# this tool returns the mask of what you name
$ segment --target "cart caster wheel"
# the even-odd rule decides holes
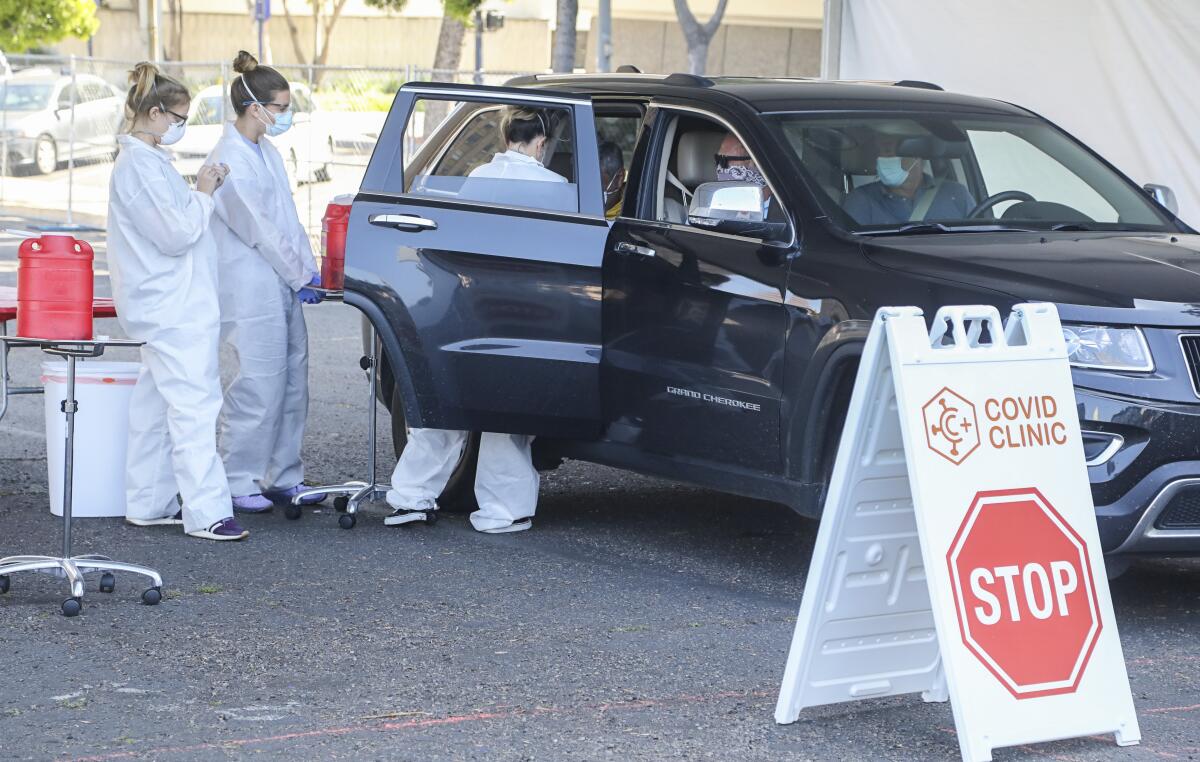
[[[78,615],[82,609],[81,599],[77,597],[72,597],[64,600],[61,607],[63,615],[67,617],[73,617]]]
[[[106,572],[102,576],[99,583],[99,591],[103,593],[112,593],[115,589],[115,576],[111,573]]]
[[[7,593],[10,588],[10,578],[6,575],[0,575],[0,594]]]
[[[288,520],[298,520],[302,516],[302,506],[291,504],[286,505],[284,510],[285,516]]]
[[[156,605],[160,602],[162,597],[160,588],[156,587],[152,587],[145,590],[142,595],[142,600],[143,604],[150,606]]]
[[[339,516],[338,522],[340,527],[347,530],[353,528],[356,524],[356,515],[347,513]]]
[[[430,511],[425,513],[425,520],[427,524],[431,526],[437,523],[439,518],[436,511]]]
[[[344,512],[348,509],[349,500],[348,496],[339,496],[335,498],[333,505],[336,511],[340,512]]]

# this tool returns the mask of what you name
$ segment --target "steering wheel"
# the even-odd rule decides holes
[[[1017,190],[1009,190],[994,194],[985,199],[974,208],[970,212],[967,217],[972,219],[980,217],[983,213],[999,203],[1010,200],[1028,202],[1033,202],[1037,200],[1027,192]]]

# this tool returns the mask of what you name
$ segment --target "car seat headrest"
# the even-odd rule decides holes
[[[676,173],[681,182],[691,190],[695,189],[700,183],[716,181],[716,166],[714,157],[726,135],[724,131],[688,131],[681,136],[678,143]]]

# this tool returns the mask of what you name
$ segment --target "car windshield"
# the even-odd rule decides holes
[[[222,93],[196,98],[188,121],[189,125],[211,125],[220,124],[223,116],[222,102],[225,98]],[[225,108],[225,115],[232,115],[232,109]]]
[[[1168,217],[1159,211],[1142,191],[1132,186],[1067,135],[1039,119],[946,114],[899,116],[822,115],[782,114],[771,117],[804,168],[809,184],[833,221],[851,232],[876,235],[912,232],[952,232],[978,230],[1125,230],[1161,233],[1175,229]]]
[[[8,111],[36,111],[47,107],[52,89],[52,85],[27,83],[19,84],[10,82],[0,83],[0,98],[3,104],[2,109]]]

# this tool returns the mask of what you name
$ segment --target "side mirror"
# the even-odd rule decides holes
[[[1147,184],[1143,186],[1144,191],[1162,206],[1169,210],[1173,214],[1178,214],[1178,203],[1175,194],[1171,188],[1167,186],[1158,184]]]
[[[764,187],[754,183],[738,181],[704,183],[697,187],[691,201],[688,213],[688,223],[693,226],[738,235],[768,239],[776,238],[786,231],[786,223],[768,223],[764,216]]]

